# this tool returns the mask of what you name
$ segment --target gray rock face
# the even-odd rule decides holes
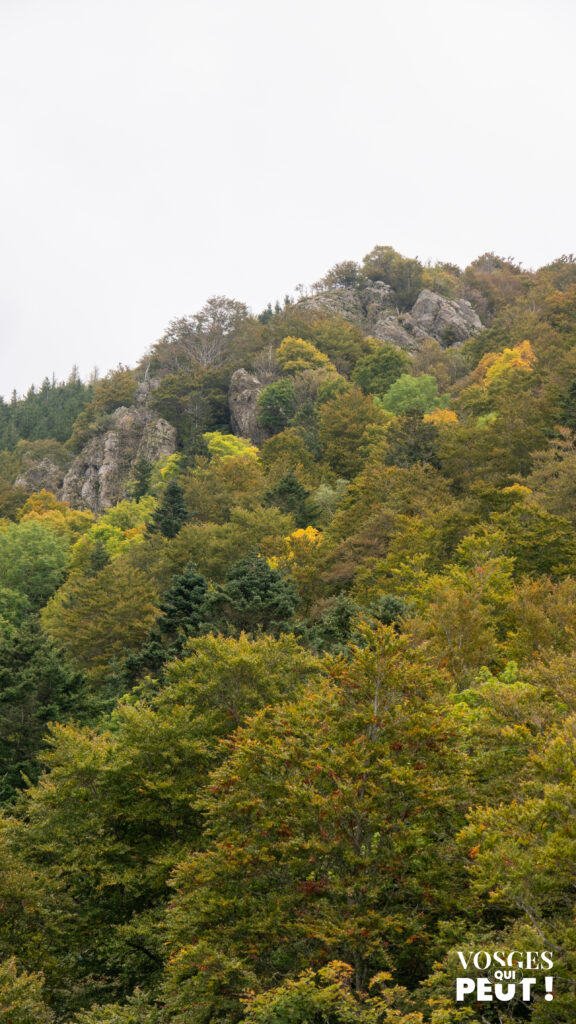
[[[463,342],[482,329],[482,323],[469,302],[463,299],[455,300],[449,300],[425,288],[419,295],[411,311],[411,317],[414,327],[414,331],[422,337],[433,337],[445,345]]]
[[[258,397],[263,389],[263,385],[259,378],[243,369],[238,369],[232,374],[228,398],[232,430],[235,435],[250,440],[255,444],[259,445],[269,436],[266,430],[260,426],[257,421],[258,410],[257,405]]]
[[[17,487],[22,487],[31,492],[36,492],[45,489],[55,494],[61,489],[66,469],[49,458],[44,458],[25,469],[13,484]]]
[[[402,313],[398,311],[394,290],[383,282],[373,282],[357,288],[335,288],[301,300],[298,304],[298,308],[326,315],[340,316],[361,328],[365,334],[396,345],[410,352],[416,351],[420,346],[421,341],[428,337],[434,338],[446,347],[453,344],[458,344],[477,333],[483,325],[469,302],[463,299],[451,300],[427,289],[422,290],[410,312]]]
[[[412,322],[409,314],[394,314],[383,312],[373,322],[370,335],[379,340],[389,342],[404,350],[411,352],[418,348],[418,340],[414,335]]]
[[[336,316],[344,318],[359,327],[363,327],[365,319],[364,309],[359,292],[352,288],[337,288],[302,299],[298,303],[298,308],[315,313],[321,316]]]
[[[110,416],[110,427],[105,433],[90,440],[74,460],[66,473],[58,497],[67,502],[74,508],[83,509],[99,512],[114,505],[125,497],[127,485],[133,477],[133,467],[138,460],[143,458],[151,462],[174,453],[176,445],[176,431],[167,421],[152,415],[144,402],[134,406],[117,408]]]

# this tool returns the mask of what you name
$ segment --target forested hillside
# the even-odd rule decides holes
[[[0,1020],[12,1024],[451,1024],[530,1020],[537,1024],[572,1024],[576,1018],[575,964],[576,720],[576,260],[567,255],[535,272],[488,253],[463,270],[446,262],[429,267],[380,245],[360,263],[340,262],[312,287],[252,315],[240,301],[213,296],[199,312],[173,322],[135,368],[120,367],[101,379],[49,382],[0,406]],[[459,950],[552,950],[555,1000],[546,1002],[540,978],[531,1001],[455,1002]]]

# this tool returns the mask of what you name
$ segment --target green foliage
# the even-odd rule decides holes
[[[411,361],[408,355],[389,343],[383,343],[372,353],[364,357],[358,361],[350,379],[361,387],[365,394],[385,395],[392,384],[403,374],[407,374],[411,366]]]
[[[400,987],[384,988],[381,994],[375,994],[379,986],[390,980],[390,974],[382,973],[370,983],[371,994],[356,992],[353,987],[354,971],[352,966],[335,960],[315,973],[312,969],[305,970],[295,981],[291,979],[271,991],[245,998],[246,1010],[245,1021],[249,1024],[314,1024],[408,1024],[423,1024],[423,1016],[418,1013],[403,1014],[397,1007],[397,1003],[405,1001],[406,991]]]
[[[339,317],[323,317],[312,321],[307,325],[303,335],[328,357],[340,373],[348,374],[360,358],[371,350],[370,340],[365,338],[362,331],[355,325]]]
[[[312,687],[299,701],[261,712],[237,738],[229,761],[214,773],[204,801],[210,824],[211,846],[184,861],[176,876],[177,894],[168,920],[172,952],[167,974],[167,1003],[176,1021],[202,1021],[228,1015],[232,1021],[240,1015],[234,1004],[255,973],[268,984],[304,968],[312,960],[328,963],[336,957],[354,965],[356,989],[364,993],[374,971],[392,968],[411,981],[425,970],[428,931],[437,915],[450,914],[458,887],[454,882],[457,866],[449,836],[461,797],[453,783],[458,759],[453,728],[436,714],[430,694],[442,690],[442,682],[389,632],[365,638],[366,648],[354,652],[353,662],[334,665],[334,682]],[[448,871],[452,877],[452,893],[442,883]]]
[[[310,493],[298,480],[291,469],[279,482],[265,493],[265,500],[271,504],[276,505],[280,510],[293,516],[297,527],[306,527],[309,518],[308,501]]]
[[[125,998],[136,984],[149,989],[157,980],[162,967],[162,914],[169,896],[168,875],[187,850],[196,848],[201,841],[201,814],[192,806],[207,772],[225,756],[225,745],[219,742],[259,708],[297,693],[308,680],[317,679],[322,665],[291,638],[249,640],[206,637],[193,642],[185,658],[168,667],[164,685],[121,702],[114,713],[95,731],[67,726],[54,726],[50,750],[43,757],[48,773],[27,792],[13,818],[2,823],[2,902],[6,911],[0,919],[0,951],[8,944],[44,968],[51,999],[66,1020],[82,1006]]]
[[[288,428],[263,443],[261,452],[260,461],[270,483],[277,483],[289,472],[293,472],[303,485],[311,484],[315,478],[315,468],[313,456],[301,432],[295,428]]]
[[[286,536],[294,527],[294,519],[274,507],[265,508],[258,506],[253,509],[233,508],[228,521],[222,524],[213,523],[189,524],[183,527],[173,544],[173,557],[176,565],[184,565],[193,560],[199,570],[212,580],[222,582],[230,566],[239,558],[247,557],[256,550],[266,555],[273,539]]]
[[[410,259],[403,257],[390,246],[377,246],[363,259],[361,274],[370,281],[382,281],[390,285],[394,290],[399,308],[404,310],[410,308],[414,303],[423,285],[423,267],[417,259]]]
[[[11,958],[0,963],[0,1015],[7,1024],[51,1024],[54,1020],[54,1015],[43,1000],[43,978],[41,974],[29,973],[19,970],[15,959]]]
[[[382,415],[369,397],[364,395],[357,387],[323,404],[320,413],[319,439],[325,459],[333,470],[342,477],[348,479],[361,469],[363,458],[362,447],[368,427],[382,422]]]
[[[159,604],[161,615],[158,620],[158,627],[161,633],[171,636],[183,635],[185,637],[195,635],[204,617],[204,611],[208,589],[207,580],[191,565],[186,568],[184,572],[175,577],[169,589]]]
[[[119,367],[118,371],[112,371],[94,385],[93,396],[75,421],[70,440],[70,444],[73,450],[78,450],[92,435],[105,429],[108,421],[106,417],[118,407],[132,405],[136,394],[137,384],[136,377],[133,371]]]
[[[443,400],[438,394],[438,388],[436,379],[430,375],[424,374],[416,378],[404,373],[395,380],[379,401],[382,408],[395,414],[408,411],[415,410],[421,413],[428,413],[442,404]]]
[[[0,802],[8,802],[24,784],[23,779],[36,779],[38,775],[37,757],[48,723],[56,720],[63,721],[72,715],[79,717],[84,710],[84,691],[82,677],[71,670],[59,652],[55,651],[41,630],[36,616],[31,615],[21,596],[3,589],[0,594],[1,615],[0,620]]]
[[[284,429],[293,417],[296,411],[296,394],[293,381],[287,378],[282,378],[269,384],[264,388],[258,397],[258,421],[260,425],[274,432],[278,432]]]
[[[0,449],[13,449],[19,440],[35,441],[48,439],[63,443],[69,439],[75,421],[92,398],[92,386],[83,383],[74,370],[66,383],[45,378],[39,390],[31,387],[25,397],[19,398],[14,394],[9,405],[0,398]]]
[[[359,267],[357,263],[353,261],[344,261],[334,265],[315,286],[316,287],[328,289],[336,287],[342,287],[349,288],[357,285],[359,276]]]
[[[177,429],[179,448],[188,453],[195,453],[203,450],[202,434],[210,429],[228,427],[229,418],[227,406],[228,374],[221,369],[212,367],[192,372],[185,372],[172,373],[162,378],[150,399],[151,408]]]
[[[152,532],[158,531],[163,537],[170,538],[175,537],[189,517],[183,490],[175,479],[170,479],[167,483],[158,505],[151,517],[148,528]]]
[[[294,587],[282,577],[281,573],[271,568],[264,557],[242,559],[229,569],[224,585],[214,594],[209,611],[210,621],[220,630],[227,633],[245,631],[251,633],[261,631],[274,635],[289,631],[289,627],[296,605],[296,593]]]
[[[35,608],[40,607],[56,589],[64,577],[68,560],[69,538],[49,525],[37,520],[24,520],[18,524],[12,523],[6,524],[0,531],[0,575],[3,585],[24,594]]]
[[[74,1018],[73,1024],[162,1024],[162,1015],[160,1010],[147,999],[140,991],[136,990],[135,995],[122,1004],[97,1005],[90,1010],[78,1013]]]
[[[240,454],[213,458],[209,461],[201,456],[197,456],[193,469],[180,478],[184,492],[187,506],[195,522],[222,523],[228,521],[233,508],[255,509],[263,499],[265,488],[265,480],[258,460],[253,457],[252,452],[247,454],[241,450]]]
[[[390,247],[377,247],[361,264],[339,263],[318,285],[331,294],[270,308],[254,319],[240,303],[214,296],[198,314],[175,321],[135,372],[121,369],[87,388],[76,378],[0,405],[0,527],[0,898],[0,1014],[1,1020],[107,1024],[265,1024],[462,1024],[494,1019],[570,1024],[574,1019],[573,833],[576,640],[575,462],[576,286],[572,256],[533,272],[488,253],[466,268],[407,260]],[[132,403],[137,400],[176,426],[178,453],[151,465],[127,452],[128,498],[97,517],[71,508],[44,489],[29,495],[15,481],[67,470],[75,447],[112,426],[114,409]],[[319,314],[319,303],[352,310],[356,322],[372,323],[376,297],[408,310],[422,287],[472,302],[489,326],[460,348],[425,339],[411,357],[341,318]],[[544,949],[554,950],[554,1002],[456,1005],[454,979],[461,949]],[[230,433],[229,378],[241,365],[253,370],[263,386],[257,412],[270,437],[260,449]]]
[[[389,425],[386,434],[387,449],[385,460],[387,465],[406,468],[416,463],[428,463],[437,464],[436,451],[437,446],[438,428],[432,423],[425,421],[421,412],[416,408],[408,408],[406,411],[399,413]]]
[[[517,502],[509,510],[494,517],[494,521],[507,537],[507,550],[514,559],[517,572],[542,575],[547,574],[557,578],[576,573],[576,540],[572,524],[565,518],[552,515],[532,504]]]
[[[127,563],[120,557],[103,567],[96,575],[83,577],[72,575],[45,607],[41,617],[49,636],[66,651],[73,665],[88,672],[95,683],[102,678],[113,659],[120,659],[144,640],[156,616],[157,585],[145,572],[132,566],[129,572]]]
[[[134,465],[133,469],[134,475],[134,482],[132,486],[132,497],[137,500],[143,497],[149,493],[152,475],[152,464],[146,459],[141,457]]]

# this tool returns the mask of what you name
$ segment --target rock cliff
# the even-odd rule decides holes
[[[147,402],[152,388],[148,381],[139,385],[135,405],[128,407],[119,407],[107,416],[104,429],[89,440],[67,467],[60,466],[54,461],[44,458],[26,467],[15,483],[31,491],[36,491],[45,488],[51,491],[61,500],[68,502],[72,508],[87,509],[97,513],[114,505],[126,496],[128,486],[134,475],[134,467],[139,458],[153,462],[164,456],[170,456],[176,449],[176,429],[152,412]]]
[[[251,440],[255,444],[260,445],[269,436],[266,430],[260,426],[257,421],[258,412],[257,405],[258,398],[264,386],[258,377],[242,368],[237,370],[232,374],[228,398],[232,431],[237,436]]]
[[[428,337],[434,338],[445,347],[462,342],[478,332],[483,325],[469,302],[464,299],[448,299],[427,289],[421,291],[411,309],[404,313],[398,311],[393,288],[382,282],[375,282],[355,288],[336,288],[302,299],[297,305],[303,309],[343,317],[361,328],[366,334],[383,341],[388,341],[407,351],[415,351],[419,348],[421,341]]]
[[[152,416],[146,406],[119,407],[111,415],[111,425],[105,433],[90,440],[74,460],[65,475],[58,496],[73,507],[99,512],[114,505],[125,496],[127,487],[134,474],[134,465],[140,458],[151,462],[174,453],[176,446],[176,430],[163,419]]]

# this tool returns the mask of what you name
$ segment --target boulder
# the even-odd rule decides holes
[[[250,440],[256,445],[260,445],[270,434],[257,423],[258,411],[257,404],[259,396],[264,386],[258,377],[242,368],[237,370],[232,374],[228,398],[232,431],[237,436]]]
[[[417,338],[433,337],[445,346],[463,342],[480,331],[483,325],[469,302],[463,299],[450,300],[425,288],[419,295],[411,311],[411,317],[414,333]]]

